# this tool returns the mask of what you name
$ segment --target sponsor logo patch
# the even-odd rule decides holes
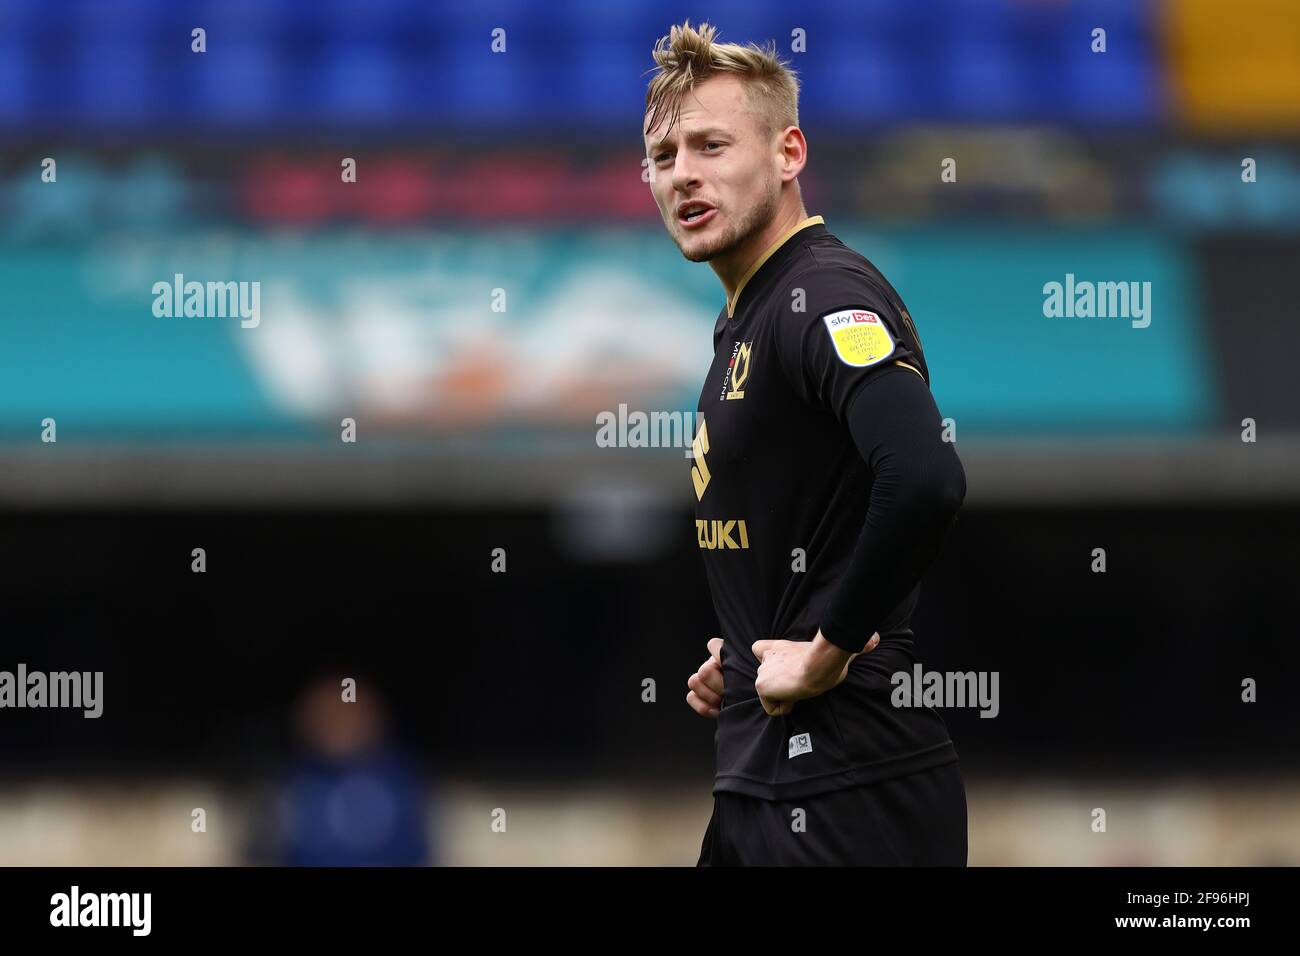
[[[880,316],[875,312],[857,309],[848,309],[829,314],[823,317],[837,355],[846,364],[855,367],[866,367],[884,360],[894,352],[894,342]]]

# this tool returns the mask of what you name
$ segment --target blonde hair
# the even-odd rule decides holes
[[[682,100],[697,82],[718,74],[734,74],[745,82],[750,103],[767,124],[769,132],[798,125],[799,80],[788,63],[777,58],[774,40],[766,47],[715,42],[717,29],[706,22],[695,28],[687,21],[671,27],[670,33],[657,41],[652,54],[656,64],[655,73],[648,86],[646,98],[647,129],[654,129],[666,115],[669,122],[664,132],[670,131],[677,122]]]

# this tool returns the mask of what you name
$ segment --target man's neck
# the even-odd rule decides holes
[[[710,264],[722,283],[729,302],[734,296],[741,282],[755,262],[781,237],[793,229],[808,216],[802,202],[797,200],[794,204],[782,207],[782,211],[770,221],[765,228],[728,253],[710,260]]]

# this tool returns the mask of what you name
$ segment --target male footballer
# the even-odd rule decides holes
[[[687,22],[657,42],[643,128],[653,194],[669,233],[688,261],[709,262],[727,294],[713,334],[714,358],[702,390],[691,467],[698,539],[723,637],[708,641],[710,657],[689,680],[688,704],[699,714],[717,719],[713,815],[703,839],[699,865],[966,865],[966,801],[958,760],[944,722],[933,708],[892,706],[891,675],[917,663],[909,621],[918,600],[921,577],[936,555],[965,495],[965,475],[929,389],[929,371],[915,327],[899,295],[871,263],[836,239],[819,216],[807,217],[797,180],[807,161],[807,142],[798,125],[798,80],[772,49],[715,42],[715,28]]]

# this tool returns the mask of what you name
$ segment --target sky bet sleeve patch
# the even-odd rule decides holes
[[[884,323],[876,312],[859,309],[846,309],[829,314],[823,317],[836,353],[845,364],[854,367],[867,367],[884,360],[893,353],[895,345]]]

